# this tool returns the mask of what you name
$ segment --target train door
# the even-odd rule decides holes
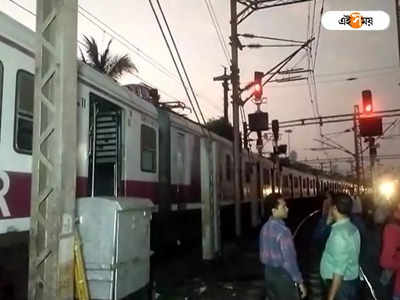
[[[121,118],[122,112],[121,108],[108,102],[97,95],[90,94],[89,140],[89,191],[91,191],[91,196],[114,196],[116,197],[122,193],[121,188],[121,135]]]

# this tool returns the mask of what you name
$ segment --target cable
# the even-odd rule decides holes
[[[342,75],[351,75],[361,73],[369,73],[371,72],[387,70],[387,72],[395,71],[399,70],[398,66],[393,66],[395,65],[391,66],[381,67],[377,68],[365,69],[350,71],[335,73],[323,73],[318,75],[317,77],[328,77]]]
[[[204,125],[206,124],[206,121],[202,112],[196,95],[194,91],[190,80],[185,67],[182,61],[181,56],[175,42],[175,40],[171,32],[170,28],[166,19],[163,11],[160,4],[159,0],[157,0],[157,4],[161,13],[162,16],[172,42],[174,46],[175,51],[177,55],[188,84],[194,99],[197,106]],[[200,125],[200,121],[198,119],[199,123]]]
[[[79,14],[102,31],[118,41],[123,45],[129,50],[133,52],[154,67],[170,78],[176,80],[174,81],[180,82],[175,75],[162,65],[133,44],[106,24],[83,7],[79,6],[80,11],[78,11]],[[36,14],[13,0],[8,0],[20,8],[29,13],[33,16],[36,16]],[[92,18],[98,22],[110,31],[107,31],[94,21],[90,18]],[[221,111],[216,106],[211,104],[215,111]],[[137,77],[151,86],[155,86],[137,76]],[[83,43],[78,40],[78,44],[85,46]],[[162,92],[170,97],[172,96],[163,91]],[[89,17],[82,13],[82,11],[89,15]],[[207,102],[213,103],[209,98]],[[206,98],[203,95],[202,98]]]
[[[204,0],[211,20],[211,22],[217,34],[217,35],[219,42],[220,45],[229,65],[230,63],[230,57],[229,52],[223,38],[223,36],[221,32],[221,28],[216,17],[215,12],[211,3],[209,0]]]
[[[78,11],[78,13],[94,25],[104,32],[107,32],[111,37],[115,38],[122,44],[134,52],[141,57],[146,61],[158,69],[169,77],[175,79],[176,78],[171,72],[134,45],[119,34],[115,32],[112,28],[107,25],[81,6],[78,7],[104,26],[113,33],[111,34],[105,30],[95,22],[81,12]],[[8,0],[13,3],[20,8],[34,16],[36,16],[36,14],[21,5],[13,0]],[[154,86],[155,85],[145,80],[137,74],[131,74],[150,86]],[[161,93],[166,95],[176,100],[179,100],[175,97],[166,92],[158,88],[157,88]],[[83,43],[78,40],[78,44],[85,46]],[[219,110],[214,105],[214,109]]]
[[[395,71],[397,70],[387,70],[389,71],[377,73],[369,75],[369,74],[362,76],[358,76],[357,80],[358,79],[361,79],[377,77],[381,76],[385,76],[386,77],[385,73],[390,73]],[[321,84],[339,83],[338,82],[344,83],[348,83],[346,78],[342,78],[340,79],[336,79],[326,80],[316,81],[316,83]],[[271,86],[268,88],[281,88],[294,87],[305,86],[305,84],[291,84],[289,85],[282,86],[276,85]],[[320,76],[315,76],[318,77]]]
[[[165,42],[169,51],[175,67],[179,76],[182,85],[184,89],[190,103],[193,109],[193,113],[194,113],[199,124],[200,122],[198,115],[188,91],[180,71],[174,56],[171,48],[169,44],[163,29],[159,18],[153,5],[152,0],[148,0],[154,15]]]
[[[37,17],[36,16],[36,14],[30,10],[26,8],[18,3],[12,0],[8,0],[23,10],[27,12],[33,16]]]
[[[319,21],[319,25],[317,37],[317,41],[316,42],[314,58],[313,67],[312,69],[315,70],[316,63],[317,59],[318,49],[320,37],[321,27],[321,21],[323,13],[324,8],[324,4],[325,0],[322,0],[321,10],[320,15]]]

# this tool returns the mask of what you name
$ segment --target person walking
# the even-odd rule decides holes
[[[265,199],[267,206],[267,212],[270,212],[271,216],[261,229],[260,238],[260,261],[264,264],[267,300],[294,300],[306,297],[307,293],[297,261],[297,257],[292,235],[289,229],[284,222],[288,215],[288,208],[284,199],[281,194],[270,194]],[[300,290],[300,297],[297,285]]]
[[[359,285],[359,262],[360,246],[361,242],[360,238],[360,234],[356,226],[350,222],[350,217],[352,210],[352,199],[347,194],[341,193],[333,194],[332,200],[332,204],[330,212],[334,222],[322,256],[320,267],[320,273],[327,289],[327,300],[354,300],[358,299]]]
[[[393,300],[400,300],[400,202],[396,207],[392,216],[385,226],[383,232],[382,247],[380,259],[380,265],[384,270],[381,277],[381,282],[386,285],[390,285],[392,281],[394,286],[393,293]]]

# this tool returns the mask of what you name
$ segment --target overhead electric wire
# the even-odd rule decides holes
[[[87,20],[102,31],[118,41],[123,45],[129,50],[130,50],[157,69],[164,74],[171,78],[180,83],[179,79],[170,71],[150,56],[145,53],[140,49],[136,46],[99,19],[83,7],[79,6],[78,9],[82,10],[77,12]],[[33,16],[36,16],[36,14],[13,0],[8,0],[20,8],[27,12]],[[131,74],[137,77],[144,82],[150,86],[154,86],[154,85],[138,77],[137,74]],[[212,104],[212,101],[208,100],[215,110],[219,112],[221,110]],[[95,20],[103,26],[107,28],[107,31],[94,21]],[[172,96],[163,90],[162,93],[170,97]],[[83,43],[78,40],[78,44],[85,46]],[[90,16],[87,16],[80,11],[83,11]],[[200,96],[203,98],[205,96]],[[172,97],[176,99],[176,97]],[[93,18],[94,20],[90,19]]]
[[[317,36],[317,39],[315,45],[315,53],[314,57],[313,68],[312,68],[315,72],[315,69],[317,58],[319,44],[321,29],[321,21],[324,9],[324,4],[325,0],[322,0],[321,11],[320,13],[319,24]]]
[[[13,0],[8,0],[23,10],[36,17],[36,14],[30,10],[26,8],[20,4],[16,2]]]
[[[230,63],[230,59],[231,61],[230,55],[223,36],[222,31],[217,18],[211,2],[208,0],[204,0],[205,3],[213,26],[217,34],[218,40],[224,54],[227,60],[228,66]]]
[[[372,72],[381,71],[387,70],[387,72],[392,72],[397,71],[399,70],[398,66],[393,65],[393,66],[380,67],[378,68],[363,69],[351,71],[342,72],[332,73],[326,73],[318,74],[317,77],[329,77],[341,75],[354,75],[360,73],[368,73]]]
[[[80,6],[78,7],[97,21],[109,30],[110,30],[112,34],[108,33],[112,37],[116,38],[120,43],[124,45],[129,49],[129,46],[133,47],[132,51],[146,61],[163,73],[178,83],[181,83],[178,77],[160,63],[145,53],[131,42],[118,33],[87,10]],[[89,21],[100,29],[104,31],[105,30],[88,17],[81,13],[80,14],[84,17],[89,20]],[[219,111],[219,108],[213,106],[213,107]],[[213,103],[209,99],[208,102]]]
[[[188,84],[194,99],[197,106],[204,125],[206,124],[206,121],[203,114],[198,101],[197,98],[196,93],[195,93],[185,67],[181,58],[181,56],[178,49],[168,23],[166,19],[162,8],[160,4],[159,0],[156,0],[160,11],[169,34],[177,55]]]
[[[152,2],[152,0],[148,0],[152,10],[155,17],[160,30],[166,44],[169,51],[175,67],[179,76],[182,85],[184,89],[190,103],[193,109],[193,113],[194,113],[198,123],[200,123],[200,119],[199,118],[196,110],[194,106],[188,91],[177,63],[167,39],[165,34],[158,16]]]

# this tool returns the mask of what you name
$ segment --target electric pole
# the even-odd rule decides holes
[[[234,163],[234,190],[235,212],[235,232],[237,237],[241,236],[241,200],[240,177],[240,168],[241,164],[240,149],[239,115],[239,79],[238,56],[238,48],[237,25],[237,0],[231,0],[231,38],[231,52],[232,56],[231,67],[232,99],[233,103],[233,115],[232,115],[234,134],[234,145],[233,149]]]
[[[360,152],[359,145],[358,126],[357,121],[359,114],[359,106],[354,104],[353,123],[354,138],[355,150],[354,156],[355,158],[355,166],[356,176],[357,190],[357,194],[359,194],[360,190]]]
[[[28,296],[30,300],[65,299],[74,299],[74,233],[75,211],[76,178],[77,88],[77,15],[78,7],[77,0],[64,1],[60,0],[38,0],[36,20],[35,78],[34,115],[32,162],[31,217],[29,274],[29,283]]]
[[[230,76],[226,74],[227,69],[228,68],[224,67],[224,74],[213,78],[214,81],[222,81],[222,86],[224,90],[224,99],[223,97],[224,103],[224,120],[227,125],[229,123],[228,112],[228,96],[229,86],[228,81],[230,80]]]
[[[370,166],[370,170],[372,187],[374,195],[375,197],[376,195],[376,185],[375,181],[376,177],[375,170],[375,166],[377,155],[377,147],[375,143],[375,138],[373,137],[369,137],[368,140],[369,146]]]

